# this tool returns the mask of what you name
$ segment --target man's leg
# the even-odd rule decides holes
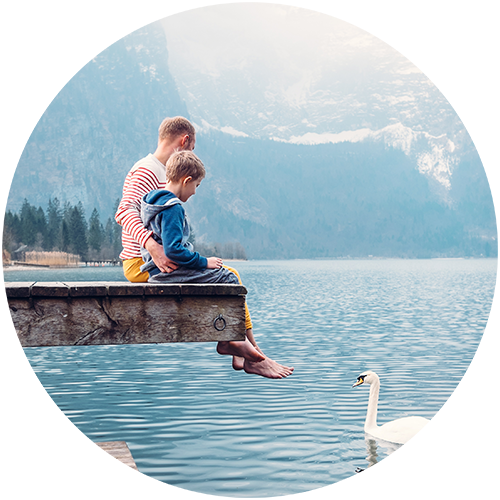
[[[283,378],[289,376],[293,372],[293,368],[289,368],[281,365],[266,357],[254,343],[253,335],[250,320],[250,329],[246,330],[247,338],[243,341],[219,342],[216,350],[221,354],[233,356],[233,367],[237,366],[237,369],[243,369],[248,373],[256,374],[268,378]],[[215,270],[207,270],[201,274],[205,279],[201,278],[200,273],[193,272],[194,276],[190,276],[191,270],[182,269],[171,274],[161,273],[153,277],[153,281],[160,282],[220,282],[233,282],[234,276],[225,276],[222,281],[218,279],[213,280],[213,275],[217,274]],[[147,282],[149,277],[149,273],[141,273],[140,268],[143,263],[142,258],[136,258],[123,261],[124,274],[127,279],[132,282]],[[237,277],[239,282],[241,283],[238,273],[231,270]],[[246,319],[249,318],[249,313]]]
[[[285,378],[293,373],[294,368],[281,365],[263,354],[256,342],[253,335],[253,327],[248,307],[245,301],[245,325],[247,338],[245,342],[237,342],[225,343],[219,342],[217,349],[220,354],[228,354],[233,355],[233,361],[232,365],[234,370],[245,370],[246,373],[259,375],[268,378]],[[224,268],[236,275],[240,284],[242,283],[239,273],[234,269],[224,264]],[[231,349],[237,344],[242,344],[239,354]],[[262,355],[262,359],[256,359],[256,352]]]
[[[245,301],[245,329],[247,330],[251,330],[254,328],[253,327],[248,307]],[[223,265],[224,268],[236,275],[240,284],[242,285],[242,282],[239,274],[235,269],[230,267],[226,265]],[[256,345],[253,340],[253,336],[252,334],[252,339],[250,339],[254,345],[255,347]]]

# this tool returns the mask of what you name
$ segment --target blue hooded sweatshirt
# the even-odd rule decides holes
[[[153,232],[153,239],[163,246],[165,254],[169,259],[184,267],[203,271],[207,266],[207,259],[193,250],[192,244],[188,242],[190,232],[185,212],[180,200],[171,192],[167,190],[155,190],[145,195],[141,201],[141,218],[145,227]],[[154,275],[160,273],[146,249],[142,248],[141,253],[145,264],[141,267],[141,271]]]

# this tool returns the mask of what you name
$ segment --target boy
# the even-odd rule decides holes
[[[144,226],[151,231],[156,242],[162,245],[167,258],[176,263],[179,267],[170,273],[161,272],[146,249],[141,250],[144,263],[140,271],[149,273],[149,283],[238,283],[238,277],[223,265],[222,259],[215,257],[206,258],[193,251],[192,246],[188,241],[189,235],[189,227],[182,204],[194,195],[205,175],[205,168],[200,159],[191,151],[177,151],[170,156],[166,164],[166,182],[165,189],[152,191],[144,196],[141,203],[141,216]],[[247,329],[247,338],[243,341],[219,342],[216,349],[219,354],[233,356],[233,368],[268,378],[283,378],[291,375],[294,369],[279,364],[263,354]]]

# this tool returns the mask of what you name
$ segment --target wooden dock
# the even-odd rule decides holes
[[[22,347],[77,345],[143,344],[150,343],[224,341],[245,339],[245,314],[244,309],[246,290],[244,286],[229,284],[161,284],[114,282],[8,282],[5,287],[11,315]]]
[[[129,449],[125,441],[113,441],[111,442],[95,442],[98,446],[112,456],[126,465],[138,471],[137,466]]]

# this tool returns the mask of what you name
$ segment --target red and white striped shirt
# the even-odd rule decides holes
[[[124,260],[141,257],[141,245],[143,248],[147,240],[153,233],[145,229],[140,216],[141,198],[152,190],[165,189],[166,181],[165,167],[153,154],[149,154],[148,156],[140,160],[132,167],[125,180],[123,190],[122,198],[115,215],[116,222],[122,226],[122,241],[123,249],[120,255],[120,259]]]

